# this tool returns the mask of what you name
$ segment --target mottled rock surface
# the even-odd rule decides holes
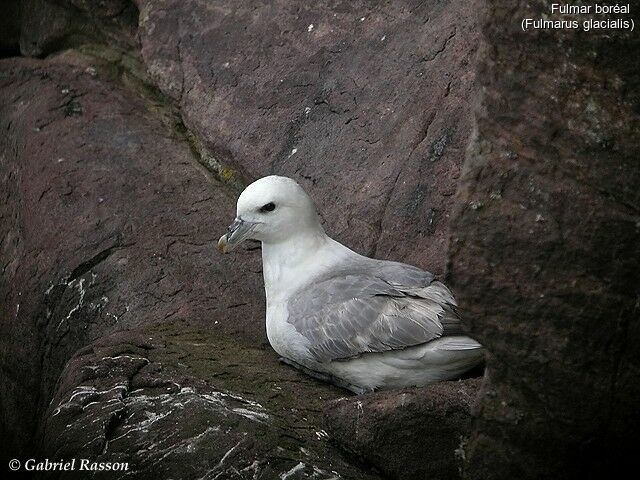
[[[160,9],[156,2],[140,2],[141,19],[140,38],[144,60],[155,83],[179,103],[186,126],[222,161],[239,171],[247,181],[273,172],[297,178],[319,204],[329,232],[364,254],[407,261],[442,274],[448,242],[449,213],[471,126],[471,108],[478,29],[476,23],[477,1],[375,2],[256,2],[252,0],[212,3],[189,0],[167,0]]]
[[[41,55],[63,46],[87,42],[105,42],[118,48],[140,50],[150,81],[176,102],[185,125],[205,150],[219,176],[246,182],[273,172],[297,178],[321,207],[329,232],[361,253],[408,261],[440,274],[446,262],[449,216],[470,130],[475,77],[475,55],[478,42],[477,1],[328,2],[251,1],[208,2],[196,0],[135,1],[139,14],[139,27],[133,35],[131,13],[122,0],[50,2],[31,0],[28,19],[23,21],[22,54]],[[403,241],[398,241],[398,231],[403,232]]]
[[[633,460],[640,425],[637,403],[640,398],[640,358],[635,347],[640,341],[638,298],[640,254],[640,60],[637,54],[640,43],[637,33],[616,31],[597,32],[533,31],[524,34],[519,29],[521,17],[539,18],[551,2],[517,2],[489,1],[483,25],[485,35],[479,76],[483,92],[483,108],[477,112],[477,134],[472,143],[457,200],[461,207],[454,223],[449,281],[468,312],[466,317],[471,330],[493,354],[489,363],[490,380],[484,391],[480,416],[467,450],[466,478],[604,478]]]
[[[343,398],[332,402],[324,409],[324,419],[329,436],[340,446],[358,457],[380,469],[388,478],[401,479],[446,479],[457,478],[462,465],[462,447],[471,429],[472,411],[480,384],[480,379],[468,379],[437,384],[426,387],[376,393],[359,397]]]
[[[477,37],[475,2],[392,2],[388,4],[319,2],[311,6],[280,2],[30,0],[20,3],[20,18],[13,17],[1,40],[10,54],[18,43],[23,56],[48,57],[45,61],[9,59],[0,64],[1,173],[4,201],[0,207],[2,240],[0,399],[0,429],[11,448],[2,455],[39,452],[69,456],[86,452],[117,452],[110,429],[135,425],[143,407],[161,416],[167,404],[162,396],[145,402],[130,398],[134,380],[151,360],[134,347],[133,359],[101,360],[84,348],[120,332],[134,338],[133,330],[180,321],[213,335],[239,334],[243,341],[264,344],[264,305],[258,252],[251,246],[234,256],[220,257],[213,252],[214,242],[233,216],[233,205],[239,186],[270,172],[298,178],[321,206],[329,232],[362,253],[414,263],[441,274],[444,266],[452,201],[470,127]],[[315,475],[300,456],[303,466],[285,464],[297,475]],[[203,416],[220,417],[192,395]],[[230,387],[205,381],[206,395]],[[169,472],[164,464],[144,470],[146,476]],[[83,361],[92,362],[96,376],[86,377]],[[175,446],[189,437],[191,431],[179,431]],[[91,433],[85,423],[94,421],[104,427]],[[58,422],[71,414],[68,433]],[[150,445],[133,442],[127,448],[144,450]],[[219,448],[204,458],[225,455]]]
[[[129,471],[109,473],[108,478],[290,479],[378,479],[376,475],[351,464],[329,442],[327,434],[322,428],[321,412],[324,401],[342,396],[344,392],[281,365],[271,351],[214,331],[186,326],[181,322],[169,322],[157,327],[125,332],[106,337],[80,350],[68,363],[45,417],[40,434],[44,454],[50,458],[89,458],[97,462],[129,462]],[[59,478],[87,478],[77,473],[63,475]]]
[[[20,8],[20,29],[19,42],[22,55],[37,57],[42,57],[64,49],[86,43],[103,43],[125,49],[138,47],[137,31],[139,12],[134,2],[127,0],[19,0]]]
[[[3,60],[0,67],[1,178],[3,197],[0,207],[2,235],[2,259],[0,344],[1,348],[3,429],[17,449],[23,448],[37,420],[37,414],[48,402],[63,365],[79,348],[109,332],[179,318],[229,332],[244,331],[246,337],[263,342],[264,332],[259,257],[254,254],[221,257],[215,250],[216,241],[234,212],[234,195],[200,166],[189,143],[179,134],[160,105],[121,88],[100,63],[87,62],[84,56],[70,54],[50,61],[28,60]],[[26,425],[12,421],[18,416],[24,416]]]

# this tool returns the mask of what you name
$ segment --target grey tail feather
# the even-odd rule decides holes
[[[446,340],[447,341],[438,347],[438,348],[442,350],[449,350],[453,351],[462,350],[476,350],[483,349],[483,346],[475,340],[469,337],[441,337],[442,340]]]

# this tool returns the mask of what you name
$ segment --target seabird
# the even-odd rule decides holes
[[[261,241],[266,303],[266,329],[269,342],[284,362],[313,376],[358,393],[382,389],[424,385],[457,377],[484,361],[484,349],[480,344],[463,333],[454,298],[448,288],[430,273],[406,264],[369,258],[356,253],[328,236],[322,227],[314,203],[298,183],[288,177],[268,176],[251,183],[241,194],[237,202],[237,216],[217,245],[223,254],[230,251],[246,239]]]

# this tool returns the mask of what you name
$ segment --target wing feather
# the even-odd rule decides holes
[[[368,265],[336,271],[301,290],[289,300],[288,308],[289,314],[288,320],[309,342],[311,352],[319,362],[349,358],[368,352],[378,352],[400,349],[428,342],[446,335],[456,335],[462,332],[454,298],[446,286],[438,281],[429,273],[410,266],[393,262],[374,261]]]

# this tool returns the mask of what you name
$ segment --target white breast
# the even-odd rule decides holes
[[[278,354],[314,370],[324,370],[324,365],[318,364],[309,351],[309,341],[295,329],[293,325],[287,321],[288,317],[287,305],[290,298],[324,272],[333,268],[341,263],[347,258],[357,254],[330,238],[320,229],[305,235],[300,235],[278,244],[262,244],[263,270],[267,303],[266,324],[268,340]]]
[[[296,331],[294,327],[287,321],[288,315],[287,307],[285,301],[278,301],[276,302],[268,302],[266,316],[266,330],[268,339],[273,349],[280,355],[305,365],[309,365],[312,360],[309,350],[308,342],[306,338]]]
[[[278,354],[310,368],[317,368],[317,364],[310,353],[308,340],[296,330],[294,326],[287,321],[288,317],[287,304],[292,295],[309,283],[310,279],[339,262],[349,250],[325,236],[323,231],[307,237],[297,237],[289,241],[274,245],[262,244],[263,268],[267,304],[266,327],[268,339],[271,345]]]

